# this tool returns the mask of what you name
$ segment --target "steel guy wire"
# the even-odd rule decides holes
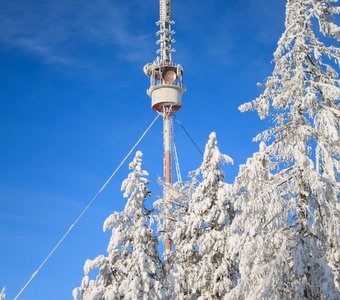
[[[130,150],[107,180],[100,189],[91,200],[78,217],[65,233],[55,246],[41,263],[28,280],[23,287],[15,297],[14,300],[17,300],[19,297],[29,285],[38,273],[44,266],[51,257],[56,251],[75,226],[76,226],[86,213],[106,187],[128,158],[145,136],[154,124],[160,115],[158,113],[157,115]]]
[[[182,123],[180,122],[176,116],[174,116],[174,117],[187,136],[190,140],[201,155],[203,156],[203,153],[199,147],[190,134],[184,127]]]

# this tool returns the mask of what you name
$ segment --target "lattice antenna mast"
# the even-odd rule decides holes
[[[151,100],[151,105],[154,110],[163,115],[163,131],[164,153],[164,188],[163,195],[164,207],[170,214],[172,210],[171,191],[172,181],[171,174],[172,164],[171,160],[172,154],[172,123],[171,116],[182,108],[182,96],[185,91],[183,84],[183,69],[181,65],[177,64],[172,61],[172,54],[175,50],[171,47],[175,40],[171,38],[174,32],[171,27],[174,23],[171,19],[171,0],[160,0],[160,20],[156,23],[160,28],[157,34],[160,37],[157,43],[160,47],[157,51],[158,56],[154,62],[146,64],[144,68],[144,72],[150,79],[150,86],[147,93]],[[165,240],[165,266],[168,273],[171,266],[171,254],[172,244],[171,233],[172,220],[164,220]]]
[[[160,26],[160,30],[156,33],[159,35],[159,39],[156,43],[160,45],[160,49],[156,52],[159,54],[161,61],[167,61],[171,62],[171,54],[176,50],[172,48],[172,44],[176,41],[171,36],[176,33],[171,29],[171,25],[175,23],[171,18],[171,4],[170,0],[160,0],[160,20],[156,24]]]

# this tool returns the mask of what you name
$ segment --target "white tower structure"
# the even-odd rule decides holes
[[[150,79],[150,86],[147,93],[151,99],[153,110],[163,115],[163,119],[164,159],[164,182],[163,201],[170,206],[167,207],[171,210],[170,191],[172,180],[171,173],[172,141],[172,125],[171,116],[176,112],[181,109],[182,103],[182,95],[185,91],[183,84],[183,69],[181,65],[177,64],[172,61],[172,53],[176,51],[171,47],[175,40],[171,38],[174,32],[171,27],[175,22],[171,19],[171,0],[160,0],[160,20],[156,23],[160,28],[157,34],[160,37],[157,43],[160,47],[157,52],[158,56],[154,62],[146,64],[144,68],[144,72]],[[170,234],[167,234],[165,242],[165,264],[167,272],[171,269],[169,260],[171,252],[172,242]],[[170,222],[164,222],[169,225]]]

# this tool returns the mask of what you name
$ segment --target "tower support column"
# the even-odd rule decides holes
[[[163,195],[164,199],[163,200],[166,206],[169,214],[171,210],[170,188],[172,183],[171,171],[172,169],[171,154],[172,136],[171,107],[164,107],[163,123],[164,133],[163,131],[164,145],[164,190]],[[170,267],[170,258],[171,254],[172,242],[169,232],[169,228],[166,228],[167,234],[165,241],[165,251],[164,255],[165,259],[165,268],[167,273],[169,273]],[[165,220],[167,227],[171,226],[170,225],[171,220]]]

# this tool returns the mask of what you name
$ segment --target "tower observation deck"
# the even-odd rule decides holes
[[[171,212],[172,207],[170,194],[172,182],[171,172],[172,166],[172,128],[171,116],[182,108],[182,96],[185,91],[183,84],[183,69],[181,65],[172,61],[172,55],[175,51],[172,45],[175,41],[172,37],[175,32],[171,29],[174,22],[171,18],[171,0],[160,0],[160,20],[155,24],[159,26],[159,31],[157,32],[159,49],[157,51],[158,57],[151,63],[144,65],[144,72],[150,79],[150,86],[147,93],[151,100],[151,105],[154,110],[163,116],[163,132],[164,154],[164,174],[163,197],[164,204],[168,212]],[[164,256],[166,272],[170,272],[171,264],[172,241],[170,231],[172,220],[164,220],[164,229],[165,233],[164,244],[165,251]]]

